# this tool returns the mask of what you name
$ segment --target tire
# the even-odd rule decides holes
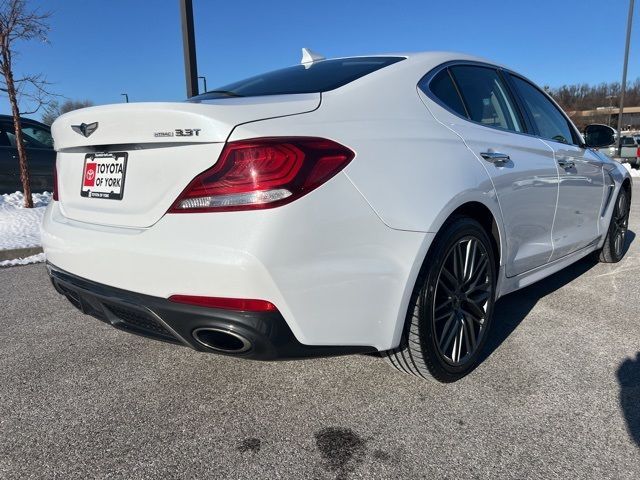
[[[492,243],[483,227],[473,219],[457,216],[449,220],[436,237],[419,275],[411,298],[402,339],[399,347],[384,353],[387,361],[400,371],[427,379],[434,379],[444,383],[454,382],[463,377],[477,366],[491,326],[495,300],[496,264]]]
[[[605,263],[617,263],[622,259],[625,253],[625,243],[628,226],[631,198],[630,191],[623,186],[618,195],[611,220],[603,246],[598,255],[599,261]]]

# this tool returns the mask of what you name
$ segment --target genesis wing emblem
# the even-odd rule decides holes
[[[97,130],[98,126],[98,122],[92,122],[94,123],[87,124],[83,123],[79,125],[72,125],[71,128],[76,132],[86,137],[88,137]]]

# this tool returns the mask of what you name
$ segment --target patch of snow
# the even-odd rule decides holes
[[[632,168],[630,164],[628,163],[624,163],[625,168],[629,171],[632,177],[640,177],[640,169],[638,169]]]
[[[16,192],[9,194],[4,194],[0,195],[0,209],[13,207],[14,208],[23,208],[24,196],[22,192]],[[48,192],[44,192],[42,193],[32,193],[32,199],[35,207],[45,207],[51,202],[52,194]]]
[[[32,247],[41,245],[40,233],[40,226],[45,209],[51,200],[51,193],[46,192],[32,194],[34,204],[34,208],[30,209],[23,208],[24,197],[21,192],[16,192],[11,194],[4,194],[0,195],[0,250]]]
[[[38,254],[27,257],[9,260],[0,261],[0,267],[9,267],[14,266],[31,264],[43,262],[45,261],[45,253],[40,253]]]

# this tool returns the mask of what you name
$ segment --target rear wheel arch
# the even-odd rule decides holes
[[[438,229],[439,232],[452,218],[461,216],[473,219],[479,223],[484,228],[492,243],[494,254],[496,261],[496,271],[498,271],[501,264],[502,252],[506,249],[502,242],[504,236],[494,213],[488,206],[481,202],[477,201],[468,201],[455,208],[446,218],[442,223]]]
[[[406,313],[412,301],[411,297],[416,287],[428,266],[430,255],[439,233],[443,231],[449,223],[460,217],[470,218],[478,222],[483,228],[492,242],[496,271],[499,277],[502,253],[506,251],[506,246],[503,242],[505,237],[502,232],[502,228],[498,223],[498,213],[493,211],[483,202],[473,199],[451,207],[442,212],[441,217],[434,222],[432,231],[435,235],[427,248],[423,249],[419,252],[414,265],[414,273],[409,277],[405,287],[405,295],[398,311],[397,321],[394,327],[393,344],[397,345],[401,340],[402,332],[406,326]]]

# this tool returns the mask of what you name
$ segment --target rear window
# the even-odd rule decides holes
[[[202,100],[241,96],[255,96],[289,94],[315,93],[329,91],[340,87],[382,68],[403,60],[403,57],[359,57],[352,58],[325,60],[307,65],[299,65],[269,72],[223,86],[190,99],[191,100]]]

